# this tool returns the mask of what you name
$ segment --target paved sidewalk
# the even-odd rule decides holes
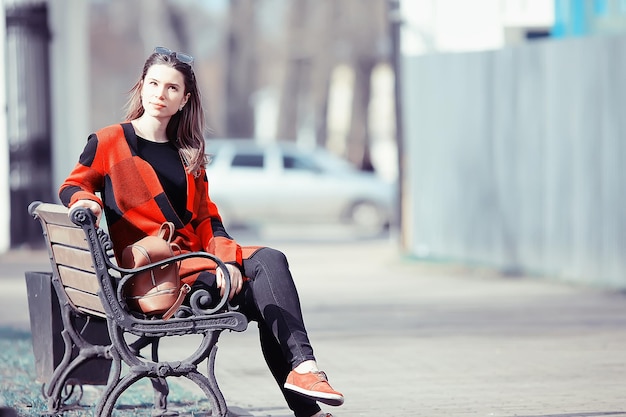
[[[482,416],[563,417],[626,416],[624,385],[626,378],[626,300],[623,294],[573,286],[530,277],[518,278],[502,277],[492,271],[410,261],[400,257],[393,239],[347,241],[341,239],[313,242],[298,242],[276,237],[263,242],[282,249],[290,260],[302,301],[305,319],[320,366],[327,372],[333,386],[346,394],[346,403],[340,408],[323,407],[337,417],[376,416],[402,416],[447,417]],[[219,383],[233,412],[237,415],[291,417],[262,359],[253,323],[245,334],[225,333],[220,340],[216,370]],[[23,276],[23,270],[47,268],[46,254],[38,252],[14,252],[0,256],[0,326],[29,327]],[[173,352],[181,346],[166,346],[166,352]]]

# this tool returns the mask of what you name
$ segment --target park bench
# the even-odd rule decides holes
[[[74,209],[69,213],[66,207],[56,204],[34,202],[29,207],[29,213],[40,221],[52,266],[52,272],[26,272],[35,362],[52,360],[36,352],[54,343],[48,337],[62,338],[62,358],[52,365],[53,370],[41,389],[49,407],[45,415],[59,415],[65,411],[85,406],[79,404],[83,391],[83,384],[106,385],[95,407],[95,417],[110,417],[118,399],[126,389],[143,378],[149,378],[155,391],[154,415],[175,415],[176,411],[167,410],[168,377],[186,377],[200,387],[210,402],[212,416],[227,416],[228,410],[214,373],[214,369],[218,338],[223,330],[244,331],[247,326],[247,318],[228,303],[229,287],[220,300],[211,302],[208,292],[194,291],[189,305],[183,305],[172,318],[148,317],[130,310],[126,305],[123,297],[124,285],[134,274],[169,263],[191,257],[204,257],[213,260],[228,278],[228,272],[221,260],[205,252],[183,254],[136,269],[124,269],[117,266],[114,260],[111,242],[106,232],[97,226],[93,212],[83,208]],[[198,346],[187,357],[166,361],[159,361],[159,341],[189,334],[201,335]],[[42,326],[42,316],[53,315],[54,311],[41,311],[41,297],[36,293],[42,289],[42,279],[50,281],[55,293],[62,324],[61,333],[40,331],[36,326]],[[100,382],[91,381],[97,369],[106,373]],[[151,354],[147,360],[139,350],[151,346]],[[197,366],[206,360],[206,372],[200,372]],[[91,371],[80,373],[81,369],[91,365]],[[49,310],[48,304],[44,304],[44,310]]]

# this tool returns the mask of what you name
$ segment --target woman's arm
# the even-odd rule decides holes
[[[97,203],[98,207],[102,207],[102,201],[95,193],[102,190],[103,186],[104,176],[101,170],[97,169],[97,164],[96,155],[98,148],[98,139],[96,134],[90,135],[87,143],[80,157],[78,162],[59,189],[59,197],[62,203],[69,207],[73,205],[80,200],[88,200]],[[86,205],[83,206],[90,208]]]
[[[196,223],[194,227],[203,244],[204,250],[217,256],[225,262],[235,264],[240,269],[242,265],[242,254],[240,245],[227,233],[223,225],[222,220],[217,207],[213,201],[209,198],[208,184],[208,180],[204,171],[195,181],[196,186],[194,207],[196,211]]]

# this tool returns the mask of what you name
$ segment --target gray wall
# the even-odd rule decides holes
[[[405,57],[402,69],[403,73],[405,156],[405,211],[403,222],[407,250],[418,257],[499,267],[506,271],[536,274],[556,279],[604,287],[626,288],[625,158],[626,106],[626,36],[543,41],[497,51]]]

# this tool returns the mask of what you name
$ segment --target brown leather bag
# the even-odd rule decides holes
[[[168,320],[181,305],[186,295],[190,290],[189,284],[181,284],[179,272],[180,263],[176,262],[156,267],[137,274],[129,280],[125,287],[125,298],[128,305],[131,309],[150,315],[162,314],[163,319]],[[125,248],[122,254],[121,267],[126,268],[136,268],[174,256],[177,245],[170,243],[174,233],[174,225],[170,221],[162,224],[157,236],[148,236]]]

